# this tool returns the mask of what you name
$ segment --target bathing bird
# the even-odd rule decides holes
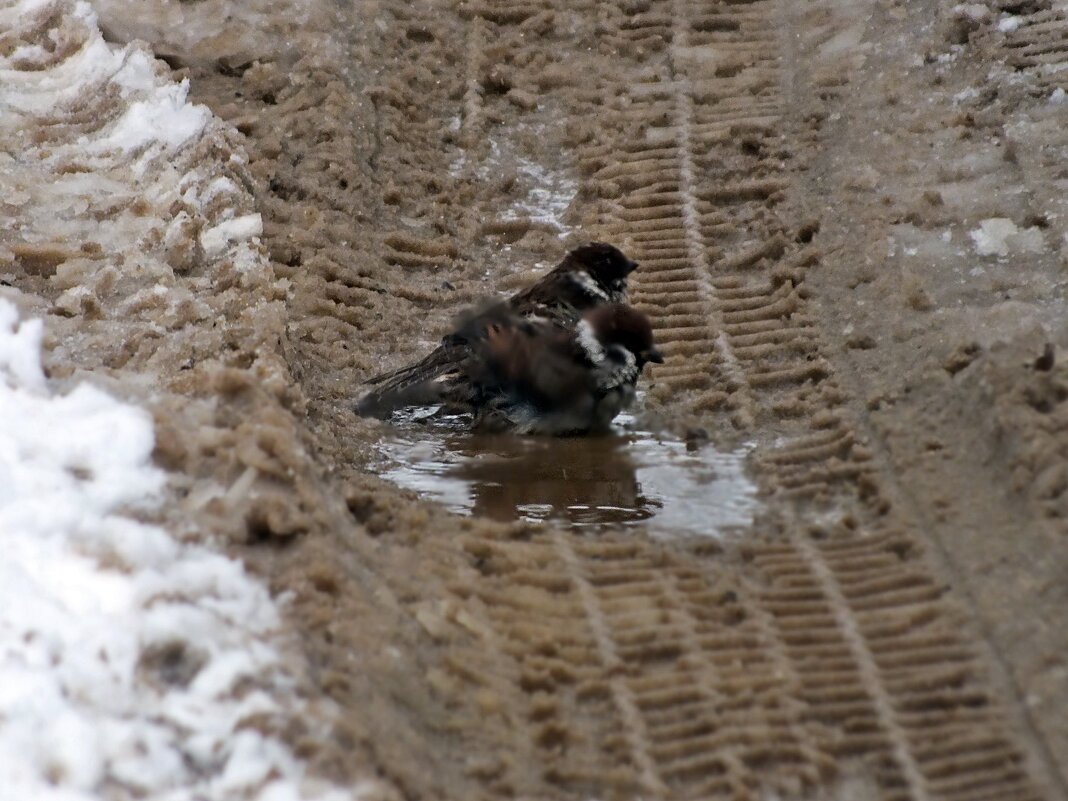
[[[574,322],[518,315],[510,304],[502,303],[468,314],[449,335],[450,359],[447,365],[387,392],[373,392],[373,406],[365,399],[362,413],[383,417],[401,408],[439,404],[447,410],[472,414],[472,428],[526,434],[569,435],[605,431],[616,416],[632,404],[638,379],[646,363],[662,363],[648,318],[635,308],[621,303],[602,304],[589,309]]]
[[[506,304],[511,313],[520,318],[533,321],[544,320],[564,326],[577,324],[584,313],[601,305],[626,302],[627,277],[639,266],[614,246],[603,242],[595,242],[572,249],[558,265],[528,287],[514,294]],[[468,356],[463,342],[456,339],[454,331],[444,337],[438,347],[416,362],[396,370],[375,376],[365,382],[367,389],[356,405],[357,414],[369,416],[387,416],[392,411],[386,401],[401,396],[406,389],[453,370],[457,362]]]

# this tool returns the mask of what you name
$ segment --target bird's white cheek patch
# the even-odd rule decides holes
[[[610,300],[608,295],[592,277],[587,271],[583,270],[572,273],[573,280],[588,294],[606,302]]]
[[[581,320],[577,327],[577,340],[591,362],[596,365],[601,363],[605,358],[605,349],[597,339],[590,324],[585,320]]]

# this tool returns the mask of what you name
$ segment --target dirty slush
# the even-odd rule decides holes
[[[2,128],[6,150],[40,155],[38,184],[99,174],[106,186],[79,206],[42,192],[2,200],[19,234],[0,250],[4,295],[45,321],[45,366],[53,383],[85,377],[152,411],[157,464],[169,472],[166,502],[152,519],[176,536],[225,548],[283,599],[287,681],[305,705],[265,723],[318,778],[345,789],[375,779],[374,797],[395,799],[778,798],[1068,800],[1068,587],[1063,543],[1068,500],[1068,369],[1059,357],[1065,331],[1066,12],[1050,3],[708,2],[677,0],[454,2],[154,3],[99,2],[99,29],[112,47],[147,41],[161,81],[188,80],[189,98],[212,112],[197,139],[168,161],[132,155],[106,173],[78,144],[113,121],[129,101],[107,78],[35,117],[33,130]],[[413,434],[351,413],[361,380],[426,353],[465,305],[524,286],[577,242],[613,241],[639,262],[630,299],[652,319],[666,362],[646,370],[639,429],[669,451],[689,439],[738,458],[701,479],[712,489],[744,466],[756,489],[715,538],[690,521],[666,538],[656,518],[703,496],[700,482],[679,497],[667,491],[593,530],[530,500],[479,494],[437,504],[406,488],[396,443]],[[63,2],[6,25],[5,55],[31,52],[26,70],[62,70],[88,36]],[[220,238],[254,235],[239,253],[211,245]],[[18,177],[21,163],[5,157],[0,175]]]

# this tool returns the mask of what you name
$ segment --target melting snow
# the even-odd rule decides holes
[[[279,624],[278,612],[264,587],[246,574],[239,563],[200,546],[177,543],[161,528],[136,521],[129,513],[156,504],[165,476],[150,463],[154,432],[148,414],[83,383],[63,396],[49,391],[38,359],[43,328],[39,319],[19,323],[14,306],[0,300],[0,419],[18,422],[0,429],[0,540],[5,556],[0,562],[0,771],[8,798],[87,799],[103,797],[105,785],[156,798],[299,798],[301,767],[280,741],[246,725],[252,716],[281,712],[273,697],[247,687],[269,685],[281,667],[280,654],[268,640]],[[154,664],[151,654],[167,655]]]
[[[190,84],[186,80],[179,84],[163,87],[146,100],[131,103],[120,119],[115,123],[108,136],[93,143],[93,149],[106,150],[117,147],[125,152],[137,150],[152,144],[161,143],[172,148],[176,148],[202,131],[210,119],[210,113],[206,107],[186,103]]]
[[[522,217],[552,226],[561,231],[567,231],[561,219],[577,193],[577,183],[563,173],[549,170],[542,166],[520,157],[515,163],[516,170],[530,186],[525,195],[514,201],[510,209],[503,215],[506,220]]]
[[[564,234],[568,230],[562,218],[577,193],[578,185],[566,172],[550,168],[514,153],[510,143],[493,140],[490,144],[490,157],[475,169],[476,176],[485,182],[498,176],[502,170],[514,170],[517,179],[514,198],[508,207],[501,212],[501,220],[525,219],[554,228]],[[450,167],[450,176],[459,177],[469,165],[467,152],[461,150]]]
[[[165,475],[152,466],[153,430],[150,415],[83,383],[62,396],[49,390],[40,365],[41,320],[19,322],[13,305],[0,299],[0,419],[17,423],[0,428],[0,658],[0,767],[5,797],[23,799],[92,799],[120,795],[146,795],[159,799],[347,797],[302,786],[302,767],[282,743],[249,723],[253,717],[279,713],[278,690],[286,690],[280,651],[270,644],[280,616],[266,589],[246,574],[240,563],[198,545],[179,543],[158,527],[137,521],[130,513],[157,504]]]

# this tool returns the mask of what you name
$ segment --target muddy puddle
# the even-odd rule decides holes
[[[470,434],[465,417],[420,419],[418,414],[393,421],[388,434],[376,445],[378,473],[395,483],[440,503],[453,513],[507,521],[551,522],[586,529],[643,526],[654,537],[717,536],[749,526],[756,508],[755,487],[745,472],[746,448],[723,452],[706,443],[689,443],[642,429],[632,418],[622,418],[611,433],[602,436],[563,438]]]

